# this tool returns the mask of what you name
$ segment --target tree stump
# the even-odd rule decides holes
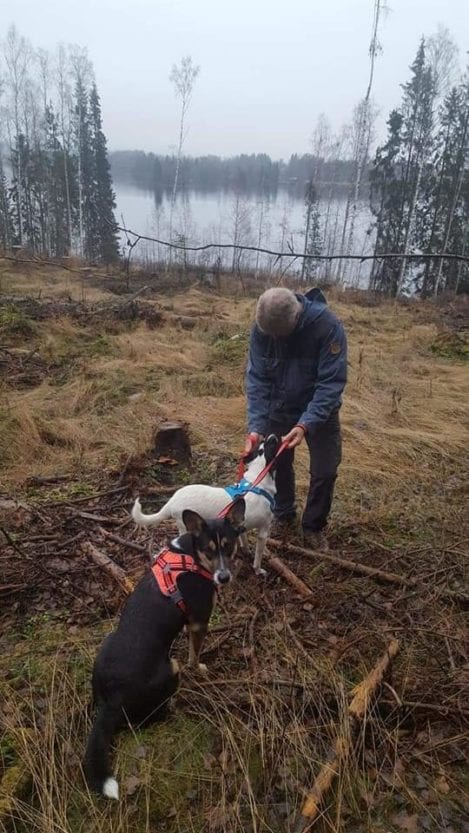
[[[166,421],[161,423],[156,431],[153,443],[153,452],[158,460],[162,463],[166,457],[168,462],[173,461],[182,464],[189,465],[191,461],[192,456],[187,424],[176,421]]]

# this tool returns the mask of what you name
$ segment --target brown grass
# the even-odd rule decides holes
[[[38,323],[39,334],[32,342],[47,362],[62,362],[66,382],[59,385],[47,381],[33,390],[3,389],[2,414],[3,485],[19,485],[29,475],[73,470],[78,458],[87,470],[114,463],[121,453],[143,451],[158,420],[167,416],[189,419],[196,443],[205,448],[222,445],[234,453],[240,448],[244,431],[245,413],[242,380],[247,335],[254,306],[254,299],[226,299],[193,289],[172,297],[166,321],[156,332],[141,325],[129,332],[106,336],[106,343],[93,354],[85,343],[80,345],[80,327],[67,320]],[[347,305],[339,300],[332,305],[347,326],[350,345],[349,381],[342,416],[344,435],[344,456],[339,487],[341,496],[372,487],[374,505],[377,496],[386,503],[402,490],[407,491],[418,471],[419,479],[433,478],[435,465],[450,468],[468,445],[469,433],[466,406],[469,390],[469,380],[464,364],[432,355],[430,348],[437,335],[437,322],[420,324],[411,307],[388,305],[370,309]],[[195,317],[195,329],[186,332],[174,320],[175,313]],[[73,286],[72,276],[52,275],[55,292]],[[298,467],[300,488],[304,488],[307,476],[306,457],[302,450]],[[42,273],[31,282],[15,285],[16,293],[41,285]],[[43,291],[49,295],[50,283],[45,284]]]
[[[211,676],[205,685],[185,675],[172,722],[147,732],[123,735],[118,742],[118,775],[122,785],[133,777],[135,789],[116,808],[91,800],[82,786],[79,764],[87,729],[88,680],[92,657],[109,623],[69,631],[62,619],[79,622],[82,597],[93,611],[104,579],[95,575],[73,549],[60,553],[74,565],[62,612],[44,603],[38,614],[16,602],[6,614],[9,625],[1,641],[2,694],[7,704],[0,751],[6,769],[21,758],[35,785],[14,795],[8,823],[0,818],[0,829],[23,833],[101,833],[205,831],[216,833],[292,830],[294,817],[339,731],[347,726],[346,713],[353,686],[368,672],[393,633],[401,639],[401,652],[382,696],[388,709],[372,709],[354,755],[345,763],[319,830],[340,833],[425,829],[435,833],[464,818],[466,776],[451,766],[459,748],[460,725],[433,723],[436,711],[401,722],[394,697],[431,698],[434,710],[443,702],[457,715],[464,687],[463,613],[440,602],[438,585],[466,577],[463,556],[468,539],[463,498],[467,471],[469,378],[462,360],[431,351],[441,329],[440,314],[431,306],[382,303],[369,309],[336,294],[331,303],[346,325],[350,347],[350,375],[342,413],[344,452],[332,518],[331,541],[353,559],[420,578],[427,594],[402,593],[306,560],[289,560],[289,566],[315,590],[313,606],[301,606],[281,580],[270,575],[265,590],[246,574],[226,593],[207,647]],[[156,330],[134,324],[113,334],[65,319],[37,322],[26,344],[15,334],[7,349],[36,350],[50,369],[40,384],[16,389],[13,376],[3,378],[0,414],[0,474],[3,496],[35,500],[26,482],[32,475],[70,474],[84,485],[106,479],[106,473],[148,448],[156,422],[169,416],[190,422],[196,466],[238,454],[244,435],[245,411],[242,377],[254,298],[220,296],[193,288],[156,301],[166,317]],[[6,267],[1,277],[4,294],[31,293],[105,300],[109,294],[67,274],[31,269],[28,274]],[[32,531],[72,537],[79,526],[67,506],[39,504]],[[29,514],[17,533],[35,580],[51,555],[47,543],[28,548]],[[301,448],[297,467],[300,499],[307,485],[307,459]],[[142,559],[117,550],[121,565],[138,574]],[[115,511],[124,518],[131,489]],[[195,320],[192,330],[178,320],[180,315]],[[20,555],[13,548],[7,557],[14,567]],[[113,587],[102,606],[115,597]]]

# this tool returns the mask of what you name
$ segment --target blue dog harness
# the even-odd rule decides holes
[[[257,494],[267,499],[272,509],[274,506],[274,498],[265,490],[257,486],[253,486],[245,477],[238,483],[224,488],[232,501],[239,497],[243,497],[246,493],[252,493]]]

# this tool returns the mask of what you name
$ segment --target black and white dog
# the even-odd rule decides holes
[[[172,643],[186,624],[189,634],[189,665],[203,674],[207,668],[198,662],[215,600],[216,586],[228,583],[231,579],[231,560],[236,551],[238,538],[244,532],[245,502],[239,497],[225,517],[205,521],[197,512],[185,509],[180,517],[187,532],[176,539],[155,558],[151,571],[144,576],[128,599],[116,630],[106,638],[95,661],[92,678],[93,699],[96,711],[84,758],[84,771],[89,788],[109,798],[118,798],[118,784],[110,769],[110,748],[115,732],[129,723],[143,725],[162,718],[178,685],[179,673],[178,663],[169,656]]]
[[[132,517],[137,525],[146,527],[155,526],[168,519],[174,519],[181,534],[185,529],[183,514],[185,509],[190,508],[197,512],[205,519],[216,517],[233,497],[241,493],[253,483],[263,468],[275,458],[281,441],[274,435],[270,435],[259,447],[244,458],[247,467],[242,482],[233,487],[216,487],[199,484],[188,485],[177,490],[160,511],[154,514],[146,515],[142,512],[141,503],[137,497],[132,510]],[[274,470],[275,464],[259,485],[245,495],[246,511],[244,525],[247,531],[257,529],[257,540],[253,567],[257,575],[265,575],[265,570],[260,568],[273,517],[273,509],[276,491]],[[247,534],[243,534],[241,541],[244,551],[248,550]]]

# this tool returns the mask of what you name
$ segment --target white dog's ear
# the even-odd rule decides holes
[[[206,522],[204,520],[199,514],[191,510],[187,509],[182,512],[182,519],[184,524],[186,528],[190,533],[198,535],[207,528]]]
[[[280,444],[279,438],[275,435],[271,433],[266,439],[264,443],[264,455],[267,465],[274,459]]]
[[[242,525],[244,521],[245,517],[246,506],[244,498],[240,497],[241,498],[237,499],[229,511],[226,516],[227,518],[233,525],[236,528]]]

